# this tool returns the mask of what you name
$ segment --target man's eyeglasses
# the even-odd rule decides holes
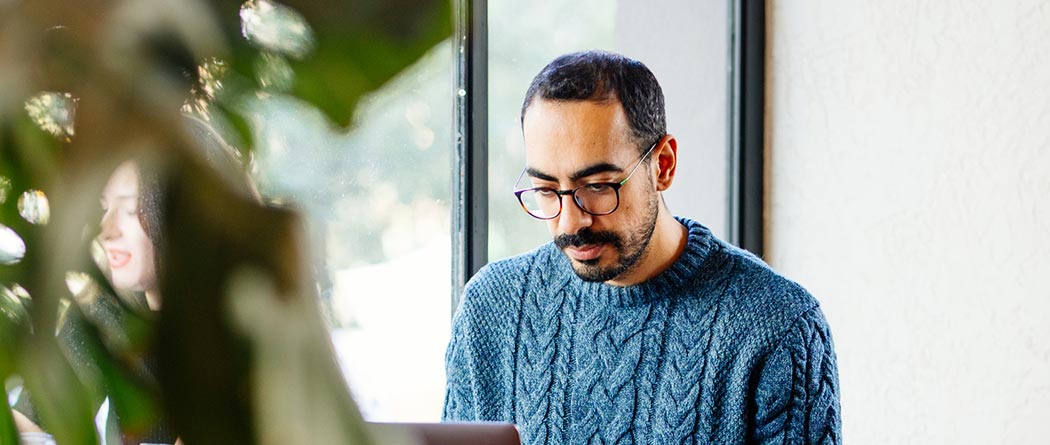
[[[532,217],[543,220],[549,220],[559,216],[562,209],[562,196],[572,195],[573,201],[581,210],[589,214],[597,216],[612,214],[619,207],[619,189],[628,181],[658,144],[659,140],[649,148],[630,172],[624,179],[618,182],[602,182],[586,184],[569,190],[560,190],[548,187],[538,187],[516,190],[514,193],[517,197],[523,209]],[[523,169],[515,183],[515,188],[527,170]]]

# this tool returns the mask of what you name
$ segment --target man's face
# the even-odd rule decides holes
[[[586,101],[556,101],[536,100],[527,110],[523,123],[527,162],[526,172],[534,186],[568,190],[587,184],[602,182],[618,182],[624,179],[642,156],[638,146],[629,136],[629,124],[619,101],[600,102]],[[562,211],[557,217],[547,221],[555,243],[569,259],[575,272],[583,279],[589,281],[615,281],[645,259],[648,244],[655,226],[659,209],[659,199],[653,180],[652,163],[643,163],[637,172],[619,189],[620,203],[616,211],[607,215],[597,216],[586,213],[577,206],[570,195],[562,197]]]

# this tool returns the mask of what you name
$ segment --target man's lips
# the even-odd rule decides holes
[[[106,252],[110,268],[120,268],[125,266],[131,261],[131,254],[127,251],[116,249],[107,249]]]
[[[603,246],[599,244],[591,244],[587,245],[566,247],[566,252],[569,257],[577,261],[587,261],[596,259],[601,253],[603,249]]]

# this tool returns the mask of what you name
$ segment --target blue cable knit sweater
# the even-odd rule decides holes
[[[775,273],[756,257],[719,240],[697,222],[679,218],[688,229],[688,245],[679,259],[667,270],[645,283],[624,288],[582,281],[573,272],[567,258],[550,243],[531,252],[486,266],[470,281],[453,323],[453,333],[446,357],[448,383],[443,418],[447,421],[500,421],[517,423],[525,445],[558,444],[841,444],[837,369],[829,329],[816,300],[798,285]]]

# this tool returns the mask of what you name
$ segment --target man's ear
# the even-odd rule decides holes
[[[677,143],[675,138],[671,135],[665,135],[658,143],[651,156],[655,162],[650,162],[656,170],[656,191],[662,191],[667,190],[672,183],[675,176],[677,163]]]

